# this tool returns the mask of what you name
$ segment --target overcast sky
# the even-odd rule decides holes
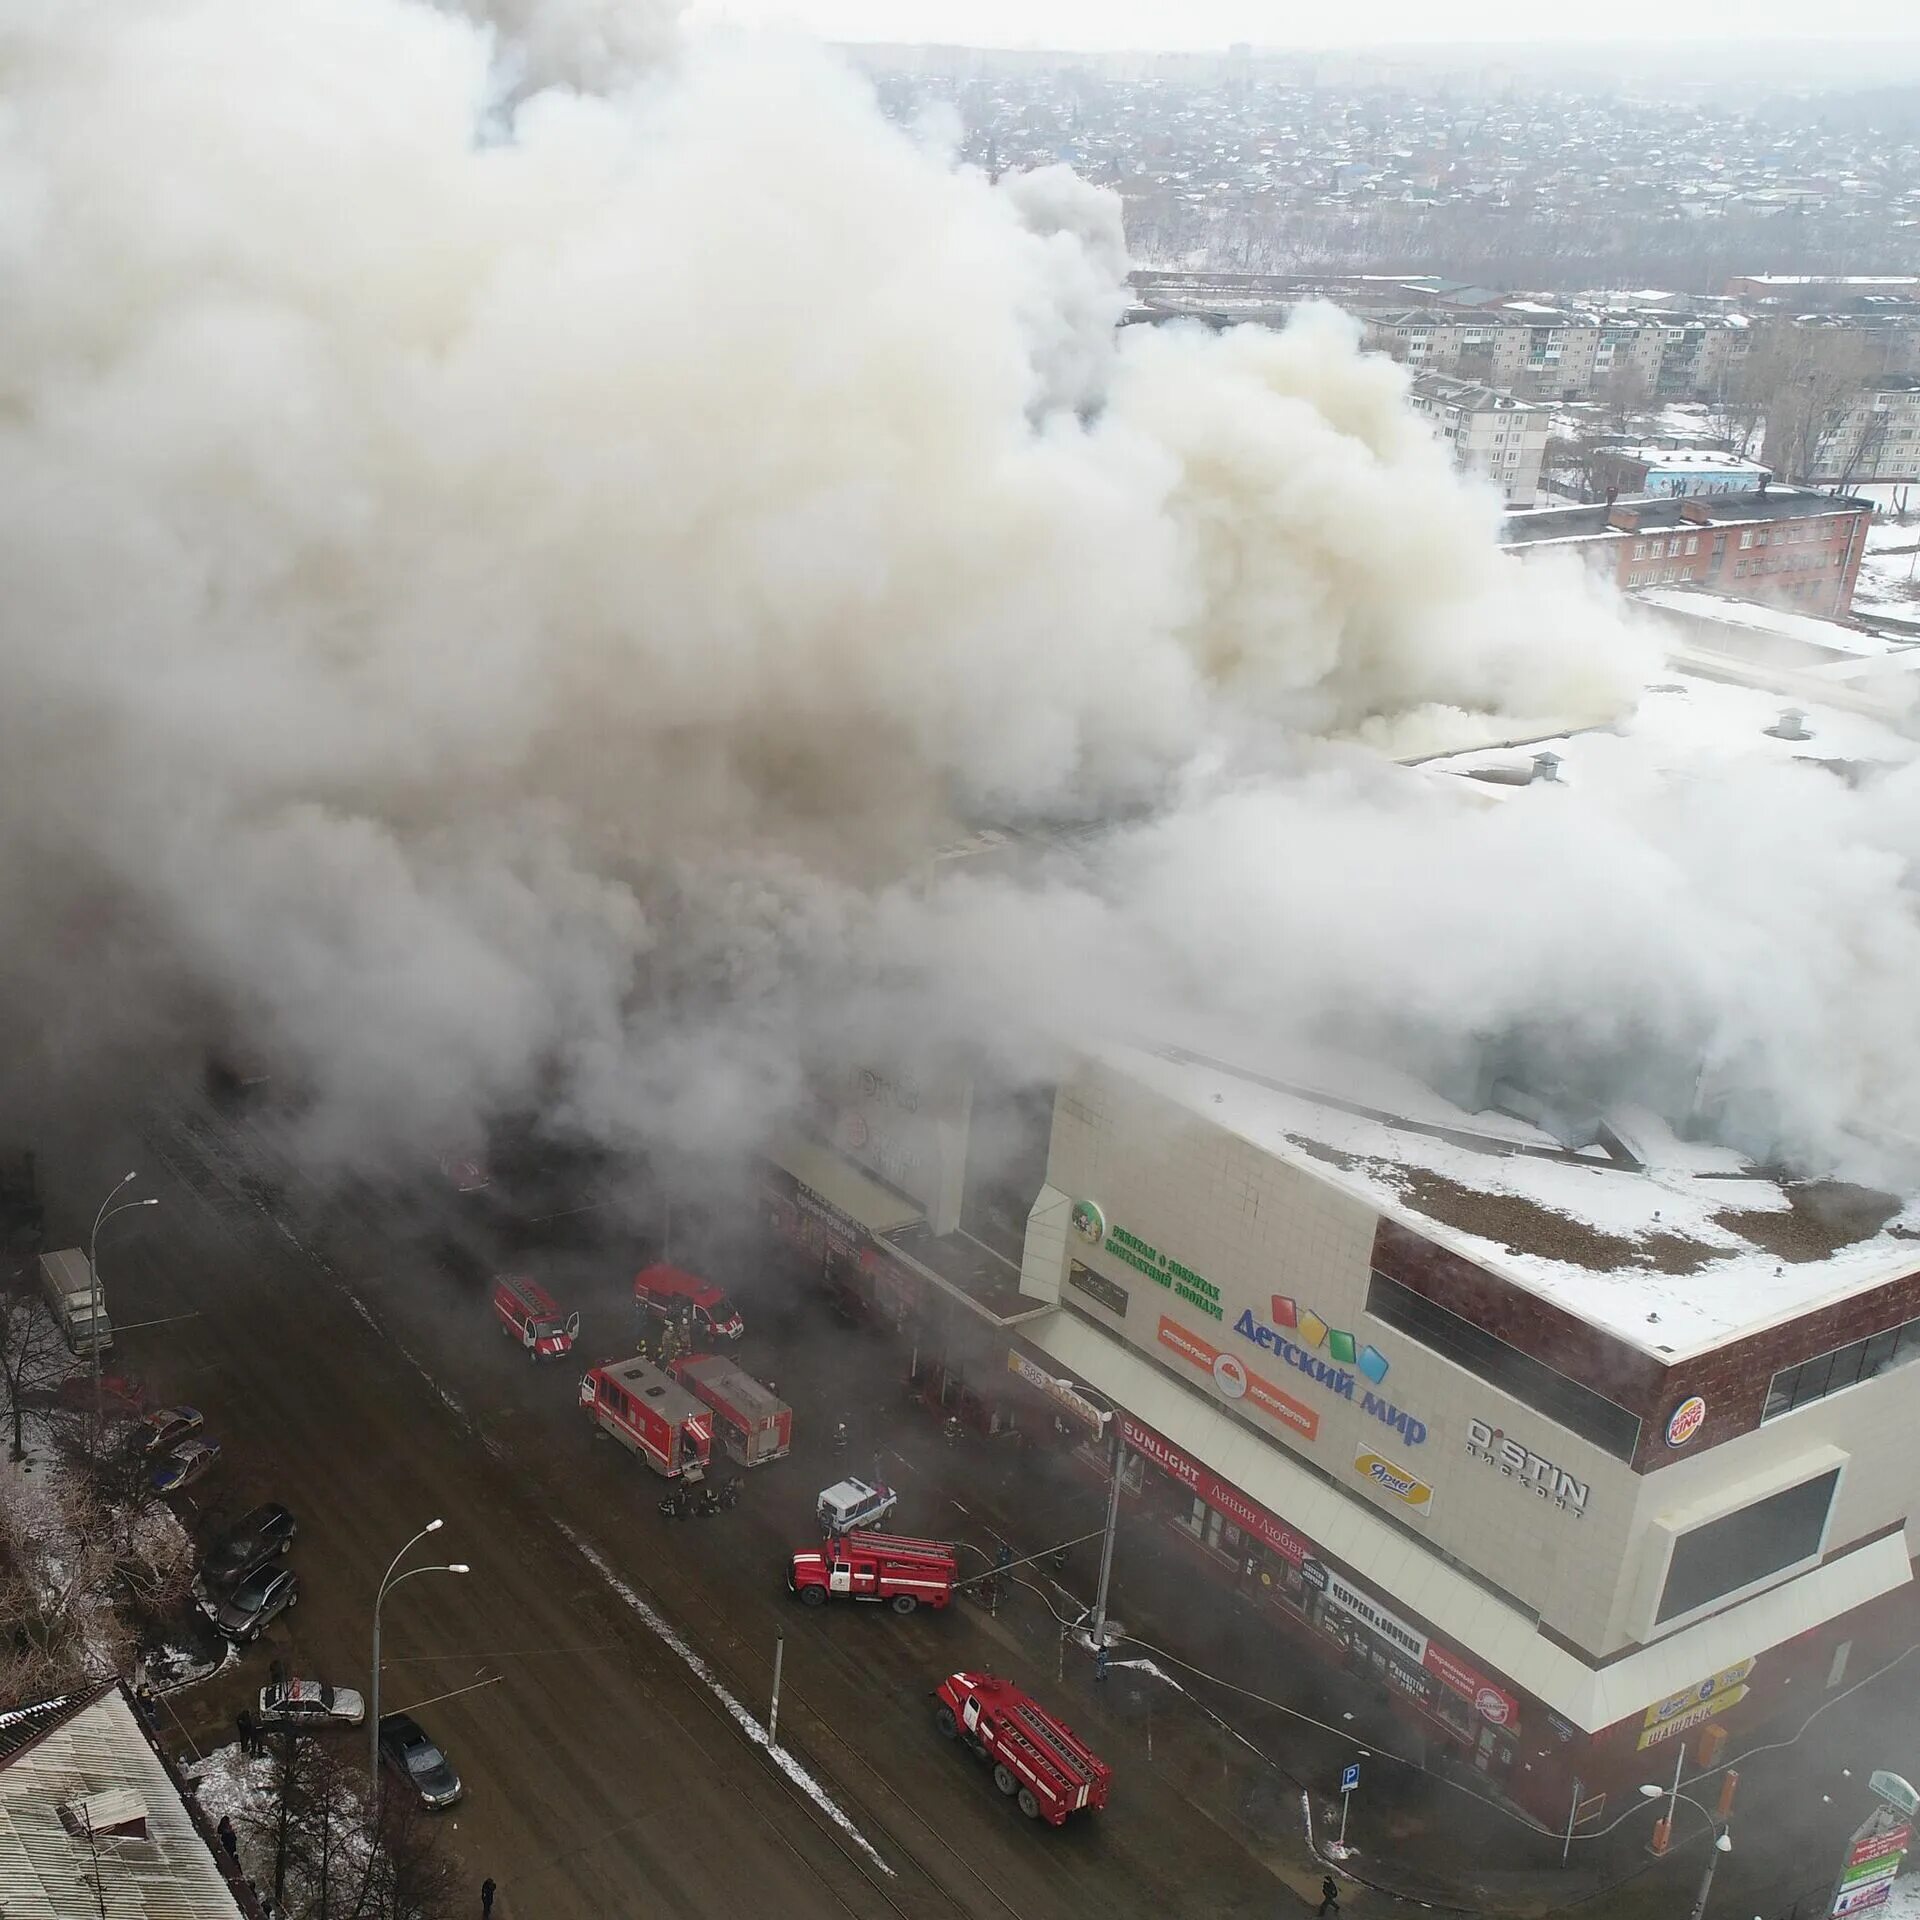
[[[744,22],[797,24],[829,38],[1064,48],[1213,48],[1239,41],[1270,47],[1361,44],[1380,47],[1413,42],[1711,40],[1727,34],[1736,44],[1761,35],[1828,40],[1841,36],[1920,41],[1920,7],[1907,0],[1770,0],[1690,0],[1686,6],[1661,9],[1546,9],[1525,0],[1376,0],[1363,11],[1279,5],[1278,0],[699,0],[698,14]]]

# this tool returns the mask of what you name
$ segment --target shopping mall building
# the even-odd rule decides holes
[[[1099,1407],[1116,1409],[1131,1523],[1162,1525],[1273,1627],[1277,1672],[1304,1655],[1382,1691],[1423,1742],[1549,1824],[1599,1824],[1637,1784],[1719,1761],[1788,1731],[1920,1637],[1909,1536],[1920,1484],[1920,1207],[1854,1187],[1784,1183],[1705,1127],[1678,1132],[1646,1113],[1561,1111],[1490,1066],[1441,1091],[1355,1060],[1256,1061],[1216,1040],[1211,1050],[1117,1045],[1086,1052],[1058,1088],[993,1104],[977,1088],[855,1073],[825,1097],[815,1130],[777,1143],[766,1179],[769,1217],[851,1307],[891,1324],[928,1398],[984,1428],[1083,1424],[1087,1463],[1103,1458]]]

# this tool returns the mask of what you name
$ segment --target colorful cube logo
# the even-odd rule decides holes
[[[1355,1366],[1374,1385],[1379,1385],[1389,1370],[1389,1361],[1371,1344],[1361,1345],[1351,1332],[1329,1326],[1312,1308],[1301,1309],[1294,1297],[1276,1294],[1270,1297],[1271,1321],[1276,1328],[1295,1332],[1303,1344],[1316,1348],[1324,1346],[1331,1360],[1342,1366]]]

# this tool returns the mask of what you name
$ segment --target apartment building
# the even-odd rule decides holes
[[[1536,400],[1602,398],[1617,384],[1643,399],[1707,399],[1724,392],[1747,351],[1749,330],[1738,316],[1684,316],[1659,313],[1594,313],[1519,299],[1495,309],[1465,313],[1425,307],[1362,315],[1365,343],[1418,369],[1447,372]]]
[[[1869,379],[1846,407],[1835,413],[1817,444],[1815,481],[1849,485],[1883,481],[1910,482],[1920,478],[1920,373],[1889,373]]]
[[[1482,476],[1500,488],[1509,507],[1531,508],[1537,496],[1548,433],[1546,410],[1480,384],[1435,371],[1416,373],[1409,394],[1410,407],[1429,421],[1448,444],[1461,471]]]
[[[1764,486],[1751,493],[1626,498],[1585,506],[1540,508],[1508,514],[1502,538],[1506,549],[1524,555],[1556,552],[1575,555],[1606,574],[1619,588],[1682,584],[1826,617],[1841,617],[1849,611],[1874,508],[1869,501],[1807,489]]]

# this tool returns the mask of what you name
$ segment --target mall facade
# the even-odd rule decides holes
[[[1057,1089],[991,1107],[972,1089],[857,1073],[823,1101],[815,1130],[776,1143],[764,1172],[766,1219],[847,1307],[892,1327],[928,1400],[988,1431],[1010,1423],[1076,1438],[1091,1471],[1118,1453],[1129,1519],[1167,1528],[1214,1580],[1272,1620],[1277,1665],[1307,1657],[1388,1698],[1430,1763],[1439,1757],[1553,1827],[1600,1825],[1640,1783],[1726,1764],[1858,1683],[1918,1637],[1908,1528],[1919,1500],[1920,1372],[1920,1210],[1853,1188],[1781,1185],[1728,1148],[1681,1138],[1648,1117],[1571,1120],[1510,1087],[1481,1086],[1457,1105],[1417,1082],[1327,1061],[1264,1074],[1191,1052],[1113,1047],[1085,1060]]]

